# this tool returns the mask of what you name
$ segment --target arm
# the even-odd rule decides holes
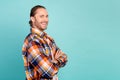
[[[58,61],[59,67],[64,67],[66,65],[67,61],[67,55],[60,50],[58,50],[55,55],[56,60]]]
[[[67,59],[67,55],[60,50],[55,43],[54,41],[52,48],[54,55],[55,60],[57,61],[56,64],[60,67],[64,67],[68,60]]]
[[[41,53],[43,49],[43,48],[39,43],[35,41],[31,41],[29,44],[30,47],[28,49],[28,60],[34,67],[41,75],[41,76],[48,77],[49,78],[50,76],[50,78],[54,76],[56,73],[57,75],[58,70],[58,66],[53,64],[53,63],[48,60],[48,56],[47,58],[43,53]]]

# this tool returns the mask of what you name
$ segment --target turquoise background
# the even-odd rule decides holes
[[[22,55],[21,50],[23,43],[24,39],[29,32],[29,28],[30,28],[28,23],[29,19],[29,15],[30,9],[34,6],[38,4],[44,5],[47,9],[49,14],[49,22],[48,29],[45,31],[54,38],[57,44],[68,56],[68,61],[67,65],[63,68],[61,68],[58,75],[59,75],[59,80],[120,80],[120,0],[4,0],[0,1],[0,80],[25,80],[25,76]]]

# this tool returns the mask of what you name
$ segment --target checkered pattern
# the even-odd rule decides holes
[[[44,32],[40,32],[38,29],[32,28],[31,31],[31,33],[26,37],[22,48],[22,52],[24,63],[25,71],[26,75],[26,79],[29,80],[52,80],[52,77],[58,73],[59,68],[64,66],[65,65],[67,61],[66,57],[67,57],[56,45],[53,39]],[[52,62],[52,58],[55,57],[56,53],[61,53],[62,55],[57,59],[58,63],[57,64],[53,64]]]

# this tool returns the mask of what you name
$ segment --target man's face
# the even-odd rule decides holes
[[[31,19],[33,23],[33,27],[37,28],[42,31],[46,29],[48,24],[48,14],[46,10],[47,9],[42,8],[38,8],[36,11],[35,15],[32,17],[31,18]]]

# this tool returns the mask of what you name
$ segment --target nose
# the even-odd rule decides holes
[[[46,17],[44,17],[44,21],[46,21],[47,23],[48,19],[47,17]]]
[[[44,16],[44,21],[48,21],[48,16]]]

